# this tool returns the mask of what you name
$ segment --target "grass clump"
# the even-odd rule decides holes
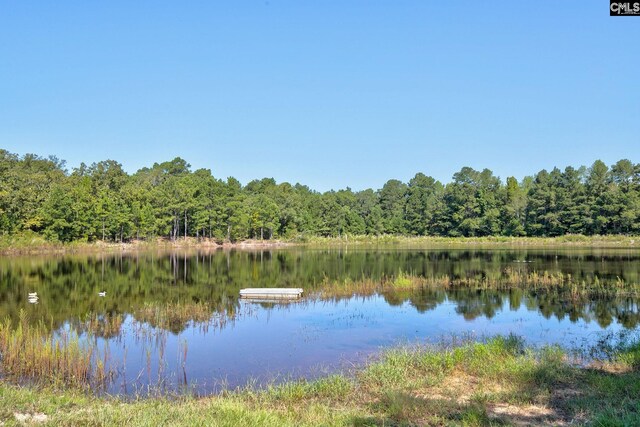
[[[92,313],[86,316],[86,320],[79,325],[79,329],[85,331],[90,334],[97,337],[110,338],[118,336],[121,332],[122,327],[124,320],[124,316],[118,313],[112,314],[102,314]]]
[[[175,332],[179,332],[184,329],[189,322],[204,324],[208,324],[215,323],[215,326],[223,326],[225,322],[229,320],[229,316],[224,313],[219,313],[207,302],[169,302],[164,304],[152,303],[146,303],[141,307],[134,311],[133,316],[140,322],[144,322],[148,323],[152,326]]]
[[[389,285],[394,289],[411,289],[422,286],[425,282],[424,278],[419,276],[406,274],[404,271],[400,270],[398,274],[394,277],[389,280],[385,283]]]
[[[77,333],[72,330],[62,330],[59,334],[52,335],[49,329],[42,322],[31,324],[25,311],[21,309],[18,322],[15,326],[8,318],[0,324],[0,375],[18,381],[42,384],[59,384],[75,387],[84,387],[89,385],[103,383],[106,379],[107,375],[103,361],[97,355],[97,349],[90,339],[81,341]]]
[[[273,384],[268,386],[263,390],[253,394],[251,388],[243,391],[249,395],[253,395],[254,399],[270,402],[280,402],[286,404],[307,404],[313,401],[332,401],[336,402],[353,392],[354,384],[351,379],[341,375],[332,375],[314,381],[300,380],[291,381],[280,384]]]
[[[640,340],[637,340],[632,343],[625,345],[619,350],[615,356],[615,362],[625,366],[629,369],[636,370],[640,370]]]

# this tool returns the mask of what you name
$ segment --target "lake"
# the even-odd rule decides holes
[[[398,247],[318,249],[297,247],[272,250],[234,250],[155,252],[9,257],[0,258],[0,317],[18,322],[21,311],[28,315],[28,322],[43,322],[54,337],[73,330],[96,345],[103,360],[114,372],[104,391],[119,394],[142,394],[150,392],[175,392],[185,388],[199,395],[248,384],[258,385],[293,378],[313,378],[355,366],[385,348],[397,345],[435,343],[514,333],[533,345],[558,344],[568,348],[585,348],[608,336],[636,329],[640,320],[637,293],[627,291],[640,283],[640,252],[636,249],[410,249]],[[570,277],[575,286],[501,286],[483,290],[482,286],[437,286],[366,292],[348,286],[366,280],[375,282],[403,275],[438,280],[443,278],[501,282],[507,273],[560,275]],[[302,287],[306,296],[301,301],[282,304],[249,302],[239,299],[239,289],[248,287]],[[627,285],[624,291],[606,292],[601,290],[619,287],[621,282]],[[347,284],[340,292],[331,293],[336,283]],[[27,297],[34,292],[39,296],[36,304]]]

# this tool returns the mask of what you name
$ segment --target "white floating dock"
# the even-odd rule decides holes
[[[264,299],[268,300],[289,299],[297,299],[301,297],[303,292],[303,288],[248,288],[240,290],[240,295],[242,298],[253,299]]]

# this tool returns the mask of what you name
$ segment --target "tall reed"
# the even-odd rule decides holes
[[[179,331],[185,328],[190,321],[198,324],[217,327],[223,327],[233,316],[227,313],[222,309],[216,309],[210,304],[206,302],[170,302],[164,304],[152,303],[148,303],[134,311],[133,315],[138,322],[146,322],[155,327],[173,331]]]
[[[30,382],[84,387],[104,383],[109,375],[106,370],[100,363],[94,364],[94,360],[99,360],[97,346],[92,339],[81,339],[76,331],[72,329],[63,329],[53,335],[42,321],[31,325],[25,310],[20,310],[18,324],[14,325],[9,318],[0,323],[0,374],[5,377],[20,382]]]

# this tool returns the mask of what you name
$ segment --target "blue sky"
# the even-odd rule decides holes
[[[128,172],[179,156],[190,162],[193,168],[209,168],[216,177],[234,176],[244,183],[254,178],[273,177],[279,181],[300,182],[318,190],[379,188],[391,177],[407,181],[418,171],[446,182],[462,167],[488,168],[504,179],[512,175],[521,178],[545,168],[588,165],[599,158],[610,164],[624,157],[640,163],[640,17],[610,17],[605,1],[454,2],[416,1],[152,1],[120,2],[0,1],[0,147],[16,153],[54,154],[67,161],[69,167],[106,159],[117,159]]]

